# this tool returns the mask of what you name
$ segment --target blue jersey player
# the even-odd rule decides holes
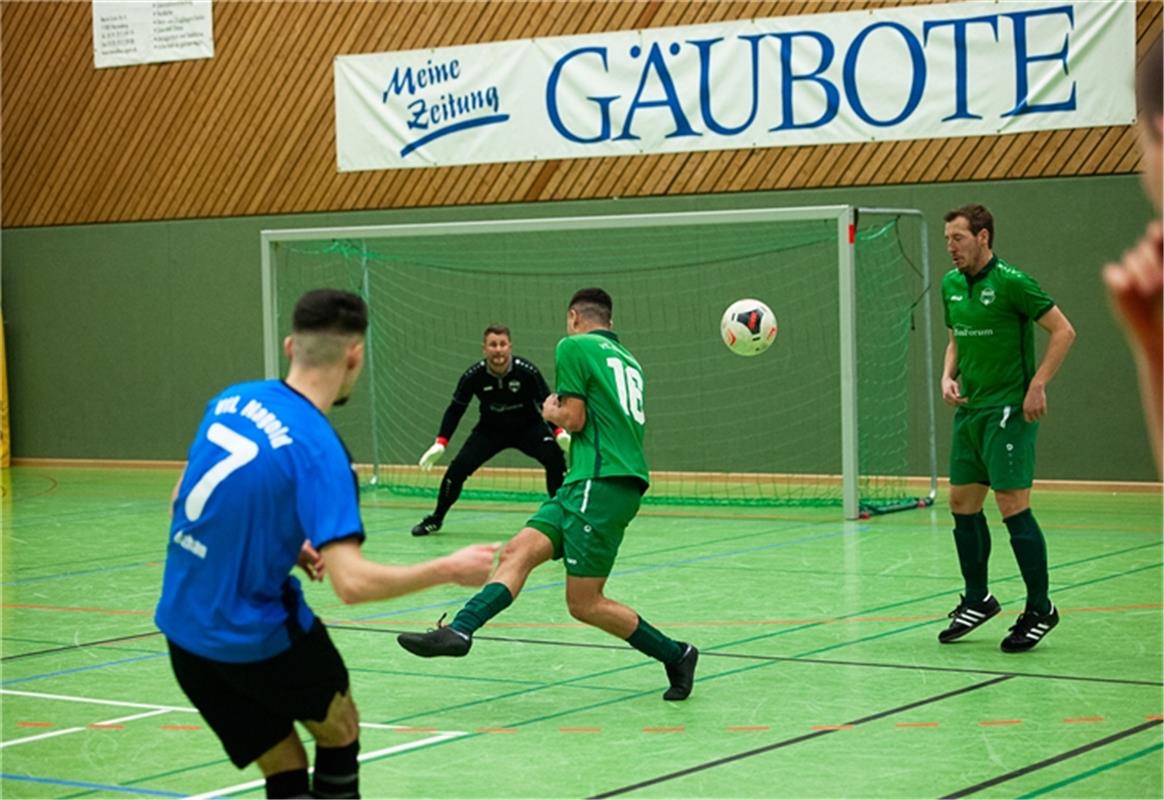
[[[346,401],[363,367],[367,309],[361,297],[345,292],[323,289],[306,293],[295,306],[292,333],[283,344],[291,365],[286,380],[252,381],[227,388],[210,401],[189,452],[187,466],[175,492],[163,587],[155,619],[167,639],[175,677],[239,768],[256,761],[265,777],[268,796],[358,797],[358,718],[346,669],[325,628],[305,602],[299,581],[289,574],[297,563],[315,580],[327,575],[342,602],[354,603],[391,598],[442,583],[482,585],[491,567],[496,546],[478,545],[432,561],[400,568],[364,560],[360,548],[365,536],[359,510],[357,478],[345,446],[324,414]],[[306,754],[293,722],[304,724],[316,742],[314,784],[309,786]]]

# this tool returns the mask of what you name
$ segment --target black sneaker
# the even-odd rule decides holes
[[[398,634],[397,642],[407,651],[421,657],[447,656],[460,657],[468,653],[472,644],[472,637],[442,624],[446,615],[442,615],[435,628],[422,634],[408,633]]]
[[[1003,652],[1021,652],[1029,650],[1039,643],[1044,636],[1059,623],[1059,616],[1057,610],[1053,605],[1047,614],[1041,614],[1031,611],[1024,611],[1010,629],[1010,634],[1002,640],[1000,646]]]
[[[665,664],[666,673],[670,683],[670,688],[663,694],[663,699],[671,701],[678,701],[685,700],[691,693],[693,686],[693,682],[699,651],[692,645],[682,642],[678,642],[683,649],[681,657],[676,661],[670,664]]]
[[[411,529],[412,536],[425,536],[440,530],[442,523],[433,516],[429,515]]]
[[[940,632],[938,638],[941,643],[947,643],[952,642],[964,636],[1001,612],[1001,607],[998,601],[989,593],[983,600],[977,603],[966,603],[964,596],[960,596],[960,604],[947,615],[953,620],[946,629]]]

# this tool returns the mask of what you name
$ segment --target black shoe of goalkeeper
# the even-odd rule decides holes
[[[462,657],[468,653],[472,644],[472,637],[450,627],[439,627],[424,633],[405,633],[398,635],[397,640],[401,647],[413,654],[425,658],[442,656],[453,657]]]
[[[1031,649],[1041,641],[1048,632],[1059,624],[1059,616],[1057,610],[1053,605],[1047,614],[1041,614],[1031,611],[1026,611],[1019,616],[1015,624],[1010,629],[1010,633],[1000,644],[1001,650],[1008,653],[1023,652]]]
[[[952,621],[947,628],[940,632],[938,638],[941,643],[949,643],[961,638],[1001,612],[1001,607],[998,601],[989,593],[982,601],[975,603],[966,603],[964,596],[960,596],[960,604],[947,615]]]
[[[429,515],[411,529],[412,536],[425,536],[440,530],[442,523],[434,517]]]
[[[663,699],[671,701],[679,701],[684,700],[691,694],[699,651],[693,646],[686,643],[678,642],[683,649],[680,658],[671,664],[664,664],[670,687],[663,695]]]

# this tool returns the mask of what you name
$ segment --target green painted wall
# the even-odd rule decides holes
[[[1071,356],[1049,392],[1050,413],[1041,430],[1038,476],[1046,478],[1152,480],[1154,473],[1142,423],[1132,362],[1106,304],[1098,274],[1101,263],[1116,258],[1142,231],[1152,212],[1133,175],[728,195],[394,211],[380,211],[3,230],[0,250],[9,370],[12,452],[17,457],[181,459],[206,399],[225,384],[262,375],[259,232],[264,229],[476,219],[831,204],[920,208],[929,217],[932,267],[937,275],[949,268],[943,249],[941,216],[949,208],[969,202],[984,202],[996,216],[996,252],[1034,274],[1076,326],[1079,336]],[[943,473],[948,444],[950,411],[939,405],[939,463]],[[946,333],[937,331],[934,357],[940,361]]]

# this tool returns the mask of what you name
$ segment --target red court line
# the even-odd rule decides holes
[[[1164,720],[1164,715],[1149,715],[1145,717],[1147,720],[1158,721]]]
[[[426,734],[437,733],[439,729],[432,727],[419,727],[405,726],[395,730],[395,732],[402,733],[422,733]]]
[[[4,603],[0,607],[8,609],[43,610],[58,612],[91,613],[101,613],[113,615],[129,615],[142,616],[151,615],[153,611],[79,607],[67,607],[36,604]]]
[[[202,726],[194,725],[187,725],[165,724],[160,726],[161,730],[172,731],[193,731],[200,730]]]
[[[1100,716],[1086,716],[1082,717],[1066,718],[1062,721],[1068,724],[1100,722],[1104,721],[1104,717]]]
[[[125,726],[121,724],[101,723],[94,723],[87,726],[88,728],[102,730],[106,729],[111,730],[124,730]]]
[[[891,616],[863,616],[843,618],[761,619],[682,621],[661,621],[659,626],[669,628],[712,628],[742,626],[790,626],[814,624],[842,624],[866,622],[911,622],[938,619],[938,614],[926,614]],[[546,623],[502,622],[490,621],[490,629],[521,630],[583,630],[591,627],[583,623]],[[1113,613],[1140,610],[1164,610],[1164,604],[1155,603],[1114,606],[1071,608],[1059,608],[1064,614],[1090,613]],[[355,626],[382,626],[395,627],[403,625],[431,625],[431,620],[407,620],[395,618],[388,620],[355,620],[329,619],[328,623]],[[1003,614],[1018,615],[1017,610]]]
[[[817,731],[851,730],[854,726],[846,724],[842,724],[838,725],[815,725],[811,726],[811,730]]]
[[[736,725],[732,726],[727,726],[726,730],[729,732],[741,732],[762,731],[766,731],[770,730],[770,726],[766,725]]]
[[[18,721],[16,726],[24,728],[48,728],[55,727],[55,723],[44,721]]]
[[[488,734],[514,734],[518,733],[518,728],[488,727],[481,727],[476,729],[476,732]]]
[[[685,732],[685,726],[661,726],[659,727],[644,727],[641,732],[648,733],[680,733]]]
[[[1013,719],[1001,719],[997,720],[983,720],[979,722],[979,726],[1006,726],[1022,724],[1023,720]]]
[[[585,734],[600,733],[603,729],[599,727],[562,727],[558,729],[560,733],[575,734]]]

